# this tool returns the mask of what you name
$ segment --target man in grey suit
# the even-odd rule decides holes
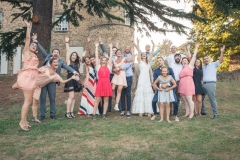
[[[56,108],[55,104],[56,90],[56,85],[57,83],[59,87],[61,83],[57,82],[51,82],[45,86],[41,89],[40,102],[40,120],[44,120],[46,113],[46,98],[47,92],[49,97],[50,103],[50,116],[52,119],[56,119]],[[36,43],[37,43],[38,48],[45,59],[43,65],[41,66],[48,66],[50,65],[49,62],[51,58],[58,58],[58,67],[56,70],[56,71],[61,77],[61,68],[63,68],[70,72],[74,73],[74,74],[78,75],[78,73],[72,68],[65,64],[63,60],[59,59],[59,55],[60,53],[59,49],[54,49],[52,50],[52,54],[48,54],[39,43],[35,40],[33,41]]]

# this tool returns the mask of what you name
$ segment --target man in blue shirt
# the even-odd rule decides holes
[[[203,88],[208,96],[210,101],[213,113],[213,115],[212,119],[218,118],[218,111],[216,99],[216,89],[217,73],[217,69],[223,61],[223,55],[225,48],[225,44],[224,46],[220,48],[220,53],[221,51],[220,58],[218,61],[210,63],[210,59],[208,55],[205,55],[203,59],[205,65],[202,67],[203,73]],[[205,110],[205,108],[202,109]],[[204,104],[203,106],[205,106]]]

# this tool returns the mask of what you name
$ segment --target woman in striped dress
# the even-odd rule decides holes
[[[86,57],[85,56],[84,61],[86,65],[86,77],[84,83],[84,88],[82,94],[82,96],[79,109],[78,112],[78,114],[89,115],[89,114],[93,114],[93,110],[95,101],[95,96],[96,86],[96,75],[94,67],[91,63],[91,62],[89,58],[90,57]],[[98,114],[99,114],[98,110],[97,113]]]

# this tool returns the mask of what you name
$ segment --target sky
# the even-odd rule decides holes
[[[135,31],[135,35],[140,38],[140,48],[143,50],[146,44],[151,44],[151,38],[154,42],[156,46],[159,43],[163,44],[162,43],[162,41],[165,39],[171,40],[175,46],[179,46],[184,43],[187,42],[187,36],[183,34],[181,35],[180,35],[176,33],[166,33],[166,35],[165,35],[161,33],[150,33],[151,37],[152,38],[147,37],[144,33],[142,34],[139,33]],[[180,0],[180,1],[178,4],[177,2],[173,0],[168,0],[170,1],[162,1],[160,2],[166,5],[178,9],[182,9],[187,12],[189,12],[191,9],[191,3],[185,3],[184,0]],[[187,20],[179,19],[175,19],[177,22],[181,23],[190,28],[192,27],[191,22]],[[157,21],[157,18],[153,18],[153,21]],[[161,26],[161,23],[160,24]]]

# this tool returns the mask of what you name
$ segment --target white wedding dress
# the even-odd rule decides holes
[[[139,75],[137,87],[135,94],[134,101],[133,99],[132,112],[134,114],[141,114],[146,113],[151,114],[153,113],[152,106],[152,100],[154,95],[151,84],[150,77],[150,72],[149,74],[150,68],[150,64],[151,63],[147,64],[142,61],[140,61],[139,66],[138,65],[140,73]]]

